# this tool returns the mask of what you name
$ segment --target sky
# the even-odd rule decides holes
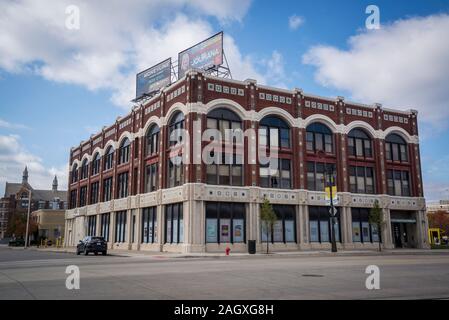
[[[449,40],[449,0],[397,0],[393,1],[335,0],[274,1],[262,0],[137,0],[133,1],[45,0],[0,0],[0,195],[4,193],[5,181],[20,182],[23,168],[28,165],[30,183],[36,188],[50,188],[54,175],[58,176],[60,188],[67,188],[68,157],[70,149],[122,116],[133,106],[130,101],[135,93],[135,74],[169,57],[176,58],[178,52],[222,30],[225,35],[224,49],[234,80],[257,79],[258,83],[292,89],[301,88],[307,93],[332,97],[343,96],[348,100],[369,104],[381,103],[386,107],[404,110],[415,109],[419,111],[420,145],[425,194],[428,201],[449,198]],[[376,5],[379,10],[379,29],[367,29],[366,21],[372,12],[366,13],[368,5]],[[79,29],[72,17],[79,12]]]

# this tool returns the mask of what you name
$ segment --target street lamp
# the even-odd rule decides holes
[[[29,230],[29,221],[30,217],[31,203],[31,198],[32,192],[31,194],[31,189],[27,189],[28,191],[28,207],[27,220],[26,229],[25,242],[24,246],[25,250],[28,246],[28,244],[29,236],[28,238]]]
[[[325,184],[329,189],[330,207],[329,216],[331,228],[331,252],[337,252],[337,248],[335,232],[336,218],[336,209],[333,202],[333,191],[332,187],[334,186],[335,180],[335,174],[334,166],[324,162],[324,179]],[[325,156],[324,151],[320,150],[318,153],[318,157],[324,160]],[[328,179],[329,176],[329,181]]]

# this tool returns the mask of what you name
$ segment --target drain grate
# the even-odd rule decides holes
[[[324,277],[324,275],[316,274],[304,274],[301,276],[306,277]]]

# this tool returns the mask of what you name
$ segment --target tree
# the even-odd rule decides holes
[[[429,227],[432,228],[437,228],[441,229],[444,235],[449,235],[449,213],[440,210],[433,213],[429,213],[428,215]]]
[[[262,232],[264,232],[265,230],[267,242],[267,249],[266,253],[268,254],[269,250],[269,241],[270,235],[277,220],[277,217],[269,200],[264,197],[260,212],[260,219],[262,223]]]
[[[383,225],[384,223],[382,210],[379,205],[379,201],[375,200],[373,207],[370,211],[369,218],[369,222],[371,225],[375,225],[377,228],[378,234],[381,235],[382,233]],[[379,251],[381,251],[381,241],[379,241]]]
[[[12,215],[9,221],[8,230],[8,234],[13,235],[17,238],[25,238],[26,230],[27,215],[22,213],[17,213]],[[29,235],[37,231],[37,224],[34,220],[30,218],[29,225]]]

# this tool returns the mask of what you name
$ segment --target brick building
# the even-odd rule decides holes
[[[330,221],[324,195],[324,174],[326,169],[335,171],[338,194],[336,234],[339,248],[376,248],[380,240],[385,248],[402,247],[427,247],[427,227],[419,151],[417,112],[386,109],[379,104],[367,105],[346,101],[342,96],[335,99],[306,94],[301,89],[287,90],[258,85],[255,80],[238,81],[214,77],[194,69],[156,96],[135,106],[131,112],[71,150],[68,199],[70,208],[66,213],[65,241],[67,246],[73,246],[85,235],[100,235],[107,239],[111,248],[184,252],[222,251],[229,245],[233,251],[247,251],[246,240],[256,240],[259,247],[267,239],[260,226],[259,209],[264,196],[270,200],[279,219],[269,238],[274,250],[326,249],[330,247]],[[384,214],[385,226],[381,234],[368,221],[368,214],[376,199],[380,202]],[[277,151],[276,168],[250,160],[262,153],[260,146]],[[224,161],[207,164],[198,159],[204,150],[214,143],[225,150],[209,154]],[[208,129],[218,129],[224,135],[205,140],[201,135]],[[169,137],[180,140],[178,131],[181,127],[188,132],[181,143],[174,143]],[[245,131],[241,141],[227,133]],[[180,164],[172,160],[181,156],[184,162]]]
[[[67,195],[67,191],[58,190],[58,181],[56,176],[54,177],[51,190],[43,190],[35,189],[28,183],[28,169],[25,167],[23,174],[21,183],[14,183],[6,182],[4,195],[0,200],[0,239],[7,237],[13,236],[14,230],[9,230],[11,234],[8,234],[8,227],[12,218],[16,215],[26,216],[28,212],[29,195],[28,191],[31,190],[31,211],[42,209],[53,210],[62,210],[67,209],[66,199]]]

